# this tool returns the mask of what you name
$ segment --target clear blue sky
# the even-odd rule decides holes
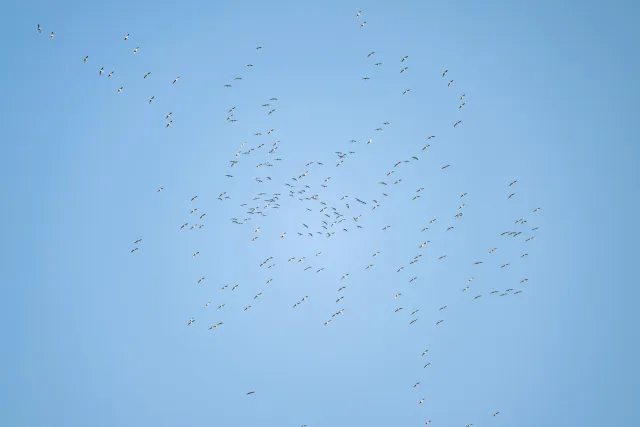
[[[637,171],[638,61],[633,41],[640,8],[632,2],[521,2],[307,1],[116,2],[13,2],[4,6],[1,20],[3,96],[1,106],[2,269],[0,426],[25,426],[331,426],[451,426],[597,426],[631,425],[638,379],[637,285],[632,269],[638,232],[635,224]],[[345,217],[333,237],[300,235],[334,221],[333,207]],[[272,193],[282,193],[266,217],[248,215],[240,204],[263,207]],[[353,151],[338,168],[336,151]],[[180,230],[182,223],[206,224],[202,229]],[[235,157],[243,140],[252,153]],[[345,311],[324,328],[323,323],[343,307]],[[517,238],[499,235],[510,230],[523,231]],[[165,128],[167,112],[173,112],[171,128]],[[225,119],[235,105],[233,124]],[[267,154],[274,140],[279,150]],[[317,194],[318,200],[297,200]]]

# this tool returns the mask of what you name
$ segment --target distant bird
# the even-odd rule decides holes
[[[134,56],[136,53],[137,55],[138,50],[139,52],[139,47],[136,47],[133,51]]]
[[[54,40],[55,34],[54,36],[54,32],[51,32],[50,37],[51,40]]]
[[[251,395],[255,394],[255,391],[251,391],[247,393],[245,394],[247,395]]]
[[[453,81],[454,80],[450,80],[448,84],[448,88],[449,87],[452,85]]]
[[[363,28],[366,24],[368,22],[364,21],[360,26],[360,28]]]
[[[152,72],[147,72],[144,76],[143,78],[146,79],[151,73]]]
[[[180,78],[180,76],[176,77],[173,81],[172,84],[174,84],[178,82]]]
[[[129,37],[129,34],[126,34],[124,38],[124,41],[127,41]]]
[[[442,73],[442,77],[443,77],[447,74],[448,70],[446,70]]]
[[[117,91],[117,94],[120,94],[122,92],[123,88],[124,87],[120,87]]]
[[[83,60],[83,63],[86,63],[88,59],[89,56],[85,56]]]
[[[38,23],[37,28],[38,33],[41,33],[42,31],[40,24],[39,25]]]

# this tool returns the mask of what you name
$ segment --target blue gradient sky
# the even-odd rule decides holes
[[[5,6],[1,20],[3,93],[0,118],[3,134],[0,157],[3,237],[0,277],[3,292],[0,409],[1,426],[176,426],[180,425],[265,426],[419,426],[432,419],[432,426],[626,426],[635,416],[633,396],[638,382],[635,301],[640,296],[631,271],[637,230],[633,223],[639,152],[636,127],[639,66],[633,43],[639,6],[628,0],[610,3],[345,1],[320,2],[15,2]],[[321,231],[321,203],[289,197],[287,181],[346,215],[332,238],[300,236],[296,232]],[[281,193],[280,208],[236,226],[229,218],[248,218],[240,204],[265,205],[253,199],[258,192]],[[246,149],[266,143],[249,156],[233,156],[243,140]],[[354,151],[338,169],[336,151]],[[184,222],[206,224],[202,229],[179,231]],[[202,222],[188,213],[195,207],[208,214]],[[464,218],[453,220],[464,192]],[[509,288],[523,291],[518,295],[489,295]],[[418,156],[386,178],[394,164]],[[273,115],[260,106],[275,96]],[[165,128],[164,114],[173,111],[173,128]],[[323,323],[342,307],[346,310],[325,328]],[[499,236],[508,229],[524,232],[517,238]],[[428,135],[437,135],[428,151],[421,151]],[[266,154],[273,140],[280,140],[276,154]],[[227,123],[227,110],[234,105],[234,123]],[[466,108],[458,110],[460,94],[466,93]],[[272,255],[275,267],[258,266]],[[304,257],[304,263],[287,263],[288,257]],[[416,265],[408,263],[418,252],[424,256]],[[298,183],[290,180],[306,171],[310,174]],[[426,233],[420,231],[434,217],[438,219]],[[97,76],[101,66],[114,77]],[[351,218],[362,213],[359,230]],[[405,54],[408,72],[399,74]],[[349,194],[350,210],[339,198]],[[275,167],[254,167],[271,160]],[[461,291],[472,276],[470,292]],[[216,200],[224,190],[231,199]],[[411,199],[422,186],[421,199]]]

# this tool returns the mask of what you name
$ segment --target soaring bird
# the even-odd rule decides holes
[[[50,37],[51,40],[54,40],[55,34],[54,36],[54,32],[51,32]]]
[[[172,84],[174,84],[178,82],[180,78],[180,76],[176,77],[173,81]]]
[[[83,60],[83,63],[86,63],[88,59],[89,56],[85,56]]]
[[[127,41],[129,37],[129,34],[126,34],[124,38],[124,41]]]
[[[38,23],[37,28],[38,33],[41,33],[42,31],[40,24],[39,25]]]

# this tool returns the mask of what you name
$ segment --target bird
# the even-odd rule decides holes
[[[89,57],[90,56],[85,56],[83,60],[83,63],[86,63]]]
[[[50,37],[51,40],[54,40],[55,34],[54,36],[54,32],[51,32]]]
[[[172,84],[174,84],[178,82],[180,78],[180,76],[176,77],[173,81]]]
[[[151,73],[152,72],[147,72],[144,76],[143,78],[146,79]]]
[[[126,34],[124,38],[124,41],[127,41],[129,37],[129,34]]]
[[[117,91],[117,94],[120,94],[122,92],[123,88],[124,87],[120,87]]]
[[[39,25],[38,23],[37,28],[38,33],[41,33],[42,31],[40,24]]]
[[[133,51],[134,56],[136,53],[137,55],[138,50],[139,52],[139,47],[136,47]]]

